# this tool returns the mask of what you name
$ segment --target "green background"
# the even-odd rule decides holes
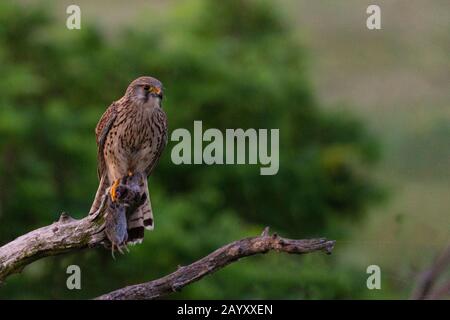
[[[67,1],[40,3],[3,1],[0,5],[0,239],[1,245],[28,231],[55,221],[63,210],[78,218],[86,216],[97,187],[94,127],[106,107],[121,96],[131,80],[144,74],[158,77],[166,86],[164,108],[168,116],[170,132],[177,128],[193,129],[193,120],[203,120],[203,128],[280,128],[280,170],[276,176],[260,176],[258,165],[175,165],[170,161],[171,141],[149,183],[155,217],[155,231],[147,233],[143,244],[131,248],[131,253],[112,260],[110,252],[99,248],[41,260],[27,267],[22,274],[10,276],[0,289],[0,298],[70,298],[91,298],[126,285],[158,278],[203,256],[230,241],[259,234],[266,225],[286,238],[325,237],[338,240],[333,256],[318,254],[303,256],[271,254],[244,259],[176,293],[170,298],[285,298],[289,299],[352,298],[407,298],[420,272],[449,240],[449,109],[448,20],[442,12],[449,9],[448,1],[431,1],[428,8],[418,1],[382,2],[382,31],[366,30],[365,1],[268,1],[130,1],[81,1],[82,30],[65,29]],[[374,263],[382,268],[382,291],[366,289],[366,267]],[[66,289],[66,268],[73,263],[82,267],[82,290]],[[419,5],[421,14],[409,7]]]

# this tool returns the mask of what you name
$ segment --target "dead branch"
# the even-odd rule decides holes
[[[117,236],[117,231],[114,226],[110,226],[108,231],[108,223],[116,214],[126,214],[126,210],[134,210],[137,204],[142,202],[141,195],[141,189],[139,183],[140,176],[137,174],[131,177],[125,177],[117,188],[118,198],[115,202],[112,201],[108,189],[103,196],[101,205],[97,212],[91,214],[80,220],[73,219],[65,213],[61,214],[59,220],[48,226],[43,227],[30,232],[0,247],[0,284],[10,275],[21,272],[24,267],[35,261],[44,257],[57,255],[69,252],[74,250],[94,247],[102,245],[109,248],[113,245],[121,245],[121,243],[116,244],[111,236]]]
[[[57,255],[79,249],[98,246],[104,239],[104,220],[101,214],[88,216],[80,220],[73,219],[63,212],[58,221],[48,226],[43,227],[30,232],[14,240],[0,248],[0,283],[4,281],[10,275],[21,272],[24,267],[39,259],[49,256]]]
[[[426,270],[422,273],[420,277],[417,285],[412,295],[411,294],[411,299],[419,300],[426,299],[439,299],[444,297],[450,295],[450,281],[441,286],[436,289],[436,284],[440,276],[449,268],[450,264],[450,244],[435,260],[433,264]]]
[[[98,297],[97,299],[104,300],[130,300],[155,299],[180,290],[184,287],[202,278],[207,275],[215,272],[229,264],[235,262],[241,258],[271,251],[284,252],[292,254],[303,254],[318,251],[324,251],[329,254],[334,247],[335,241],[324,239],[315,239],[295,240],[282,238],[275,234],[270,236],[267,227],[261,236],[239,240],[224,246],[203,258],[187,266],[179,267],[179,269],[172,273],[159,279],[144,283],[129,286]]]
[[[108,191],[103,197],[102,203],[98,211],[80,220],[74,219],[63,213],[58,221],[50,225],[32,231],[0,247],[0,283],[12,274],[21,272],[24,267],[41,258],[62,254],[81,249],[95,247],[101,245],[108,247],[115,244],[113,239],[122,239],[123,235],[119,231],[123,229],[113,225],[107,230],[112,215],[119,214],[126,214],[125,210],[134,210],[138,204],[142,202],[138,177],[132,177],[122,180],[118,190],[119,198],[113,203]],[[318,251],[324,251],[330,254],[336,242],[325,239],[312,239],[300,240],[286,239],[275,235],[270,235],[267,227],[260,236],[236,241],[220,248],[207,256],[164,277],[150,282],[129,286],[101,296],[96,299],[154,299],[178,290],[212,273],[241,258],[270,251],[284,252],[294,254],[303,254]],[[121,243],[115,243],[118,248]]]

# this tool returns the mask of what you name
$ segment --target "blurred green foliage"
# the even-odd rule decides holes
[[[192,129],[194,120],[202,120],[205,128],[280,128],[280,170],[276,176],[259,176],[259,166],[231,166],[175,165],[170,162],[171,142],[167,147],[159,167],[149,180],[156,225],[155,231],[146,234],[145,242],[114,262],[108,251],[100,249],[41,260],[26,268],[24,274],[11,277],[0,290],[1,298],[89,298],[122,286],[159,277],[197,259],[224,244],[242,237],[259,234],[265,224],[283,235],[297,238],[311,236],[344,237],[349,223],[362,217],[367,207],[378,195],[378,190],[368,173],[378,154],[377,144],[360,123],[349,115],[324,113],[315,99],[307,76],[304,52],[292,35],[290,26],[268,1],[232,1],[217,2],[197,1],[182,5],[169,14],[143,26],[121,32],[111,39],[85,22],[81,31],[70,31],[49,16],[46,8],[19,7],[7,1],[0,4],[0,164],[0,244],[5,243],[34,228],[48,224],[57,219],[62,210],[81,218],[89,208],[97,187],[94,127],[106,107],[121,96],[129,82],[140,75],[152,75],[162,80],[166,89],[165,109],[168,115],[170,130],[181,127]],[[251,258],[233,265],[185,289],[173,297],[194,298],[333,298],[358,297],[363,289],[364,275],[356,276],[351,269],[337,269],[334,257],[315,255],[306,257],[270,255]],[[82,266],[82,291],[70,291],[65,288],[66,268],[70,263]]]

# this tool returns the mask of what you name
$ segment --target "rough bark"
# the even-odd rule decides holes
[[[21,272],[24,267],[41,258],[65,253],[80,249],[95,247],[101,245],[114,250],[114,246],[120,250],[122,244],[113,242],[117,238],[123,238],[116,232],[123,229],[108,223],[114,215],[123,214],[127,210],[133,210],[142,199],[142,195],[138,186],[138,179],[131,178],[123,179],[118,190],[119,197],[113,203],[108,190],[104,196],[100,209],[96,212],[80,220],[76,220],[63,213],[59,220],[50,225],[32,231],[0,247],[0,283],[12,274]],[[261,236],[239,240],[222,247],[207,256],[164,277],[150,282],[129,286],[101,296],[97,299],[154,299],[179,290],[187,285],[236,261],[243,257],[274,251],[296,254],[303,254],[318,251],[324,251],[330,254],[336,242],[324,239],[293,240],[280,237],[275,234],[270,236],[267,227]]]
[[[421,275],[415,289],[411,295],[411,299],[418,300],[433,299],[441,299],[450,296],[450,281],[445,283],[440,286],[437,285],[439,278],[449,269],[450,265],[450,244],[435,260],[431,266],[421,274]]]
[[[32,231],[14,240],[0,248],[0,283],[4,281],[10,275],[21,272],[25,266],[39,259],[49,256],[57,255],[79,249],[98,246],[105,239],[104,230],[104,218],[100,209],[96,214],[88,216],[80,220],[73,219],[65,213],[61,214],[59,220],[50,225]],[[104,209],[104,204],[101,209]]]
[[[286,239],[275,235],[268,235],[268,229],[267,227],[261,236],[239,240],[224,246],[203,258],[187,266],[180,267],[174,272],[162,278],[141,284],[131,285],[96,298],[102,300],[125,300],[132,299],[136,300],[151,299],[156,299],[176,291],[212,273],[241,258],[270,251],[284,252],[292,254],[303,254],[318,251],[324,251],[330,255],[336,241],[324,239],[312,239],[300,240]]]
[[[34,261],[47,256],[57,255],[78,249],[94,247],[102,245],[114,252],[115,249],[121,250],[127,244],[120,241],[126,232],[126,218],[118,219],[118,215],[130,215],[142,201],[142,197],[145,192],[141,187],[142,174],[138,173],[122,178],[116,190],[116,200],[112,201],[108,188],[104,194],[99,209],[95,212],[80,220],[74,219],[63,213],[58,221],[50,225],[32,231],[16,239],[0,248],[0,283],[12,274],[21,272],[24,267]],[[125,226],[117,225],[117,221],[125,221]]]

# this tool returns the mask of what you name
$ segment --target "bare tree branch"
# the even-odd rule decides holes
[[[447,282],[430,292],[426,298],[426,299],[433,300],[442,299],[446,297],[450,297],[450,281],[447,281]]]
[[[32,231],[16,239],[0,248],[0,283],[12,274],[21,272],[25,266],[41,258],[60,254],[75,250],[103,245],[109,247],[120,249],[126,243],[117,243],[115,239],[124,237],[119,232],[126,232],[126,228],[115,225],[117,216],[121,214],[125,215],[136,209],[136,205],[142,202],[142,191],[140,185],[141,174],[124,177],[117,189],[117,201],[112,201],[108,189],[102,199],[102,203],[97,211],[80,220],[76,220],[63,213],[58,221],[50,225]]]
[[[21,272],[24,267],[33,262],[44,257],[56,255],[79,249],[97,246],[104,240],[104,219],[101,214],[88,216],[80,220],[76,220],[63,213],[58,221],[48,226],[43,227],[30,232],[1,247],[0,248],[0,283],[4,281],[10,275]]]
[[[133,299],[137,300],[146,299],[155,299],[180,290],[184,287],[212,273],[241,258],[270,251],[284,252],[292,254],[303,254],[318,251],[324,251],[329,254],[334,247],[335,241],[324,239],[315,239],[295,240],[282,238],[275,234],[270,236],[266,227],[261,236],[239,240],[222,247],[205,257],[187,266],[180,267],[178,270],[162,278],[152,281],[123,288],[101,296],[96,299],[105,300],[118,300]]]
[[[63,213],[58,221],[50,225],[32,231],[16,239],[0,248],[0,283],[12,274],[21,272],[24,267],[41,258],[65,253],[80,249],[103,245],[121,249],[127,242],[120,242],[126,232],[126,219],[125,226],[115,224],[122,219],[116,219],[118,214],[126,215],[133,211],[143,200],[139,184],[139,176],[132,176],[123,179],[117,190],[118,199],[113,202],[108,191],[104,195],[102,203],[98,211],[80,220],[76,220]],[[236,241],[220,248],[207,256],[164,277],[150,282],[126,287],[98,297],[98,299],[154,299],[178,290],[189,284],[198,280],[241,258],[270,251],[284,252],[294,254],[302,254],[317,251],[324,251],[330,254],[336,242],[324,239],[291,240],[280,237],[275,234],[271,236],[267,227],[259,237],[248,238]]]
[[[450,294],[450,282],[447,283],[436,289],[436,283],[441,275],[449,268],[450,264],[450,244],[435,260],[428,270],[424,271],[420,277],[417,285],[411,296],[411,299],[438,299]]]

